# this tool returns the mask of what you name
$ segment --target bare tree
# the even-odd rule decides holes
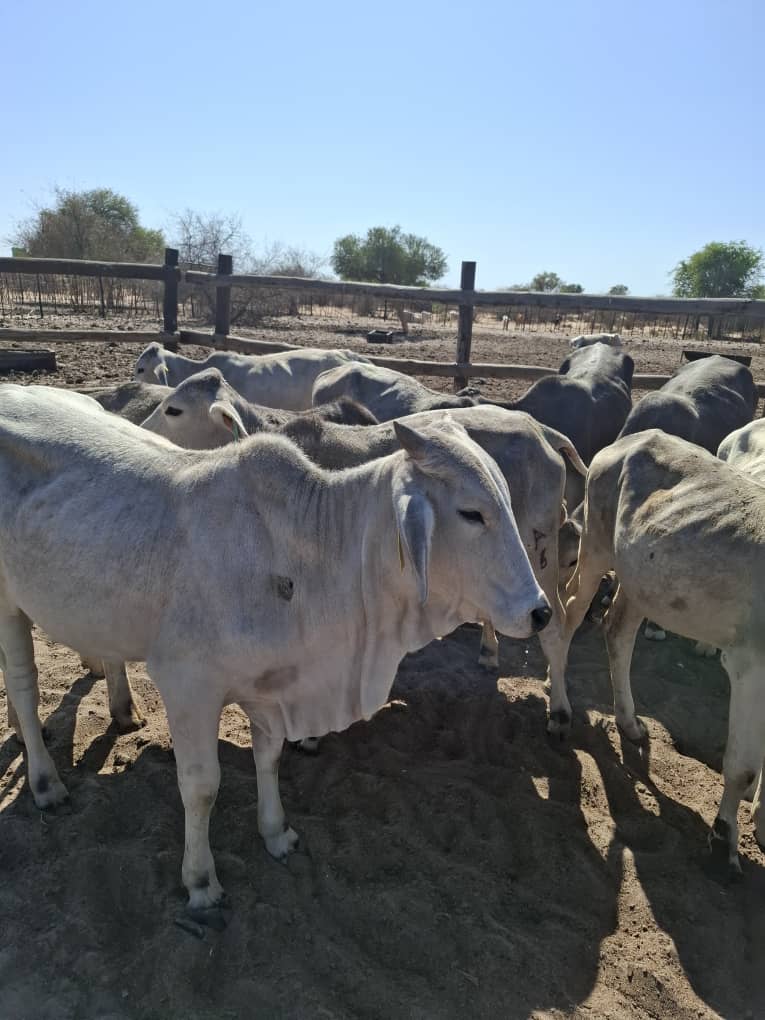
[[[173,216],[168,232],[179,251],[180,261],[185,264],[215,267],[219,253],[232,254],[237,271],[249,271],[253,264],[252,243],[243,228],[241,217],[236,214],[202,213],[187,209]]]

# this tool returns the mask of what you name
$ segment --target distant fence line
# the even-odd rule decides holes
[[[468,376],[532,378],[524,372],[534,366],[472,365],[470,361],[474,312],[478,308],[496,308],[509,314],[513,309],[536,309],[563,314],[584,313],[619,315],[685,317],[686,328],[693,319],[692,334],[698,331],[700,319],[706,319],[708,335],[719,335],[723,323],[735,320],[765,326],[765,301],[734,298],[705,299],[647,298],[618,295],[565,294],[518,291],[483,291],[475,289],[476,262],[462,262],[460,289],[412,287],[389,284],[323,280],[255,274],[234,274],[232,256],[220,254],[216,273],[180,268],[178,250],[167,248],[163,265],[80,260],[0,257],[0,276],[11,274],[33,278],[42,316],[42,279],[53,276],[90,277],[98,280],[100,308],[103,317],[108,303],[106,282],[113,280],[137,280],[162,284],[162,333],[156,335],[177,342],[179,287],[182,283],[204,288],[214,311],[214,336],[182,330],[180,340],[193,335],[195,343],[207,342],[214,346],[247,342],[231,336],[233,289],[272,290],[340,297],[374,297],[399,303],[455,305],[458,309],[457,344],[454,363],[413,362],[408,359],[373,359],[382,363],[419,365],[415,374],[453,375],[456,389],[466,384]],[[51,343],[87,339],[127,339],[128,335],[143,339],[154,334],[100,331],[0,330],[0,339],[44,339]],[[154,301],[159,312],[159,296]]]

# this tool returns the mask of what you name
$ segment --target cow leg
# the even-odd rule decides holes
[[[765,794],[763,778],[765,774],[765,761],[763,761],[753,799],[751,812],[752,816],[752,820],[755,828],[755,837],[761,849],[765,850],[765,808],[763,805],[763,798]]]
[[[176,759],[178,783],[185,812],[185,846],[182,869],[182,880],[189,894],[188,910],[196,920],[220,927],[222,922],[221,915],[214,910],[223,902],[224,892],[218,880],[209,841],[209,818],[217,796],[220,779],[220,767],[218,757],[218,732],[221,706],[186,697],[189,685],[173,685],[170,691],[162,690]]]
[[[9,696],[6,691],[7,727],[15,731],[16,739],[23,744],[23,740],[17,715]],[[0,671],[5,672],[5,659],[0,646]]]
[[[548,625],[539,635],[541,648],[548,662],[548,676],[550,684],[550,705],[548,727],[548,733],[561,739],[565,738],[570,731],[572,714],[566,688],[565,669],[569,644],[564,632],[566,623],[565,613],[560,599],[555,591],[548,597],[553,611],[553,615]]]
[[[66,802],[69,797],[44,743],[42,729],[38,716],[39,695],[37,671],[34,658],[30,619],[23,613],[4,610],[0,612],[0,646],[3,650],[3,668],[9,707],[9,719],[26,747],[28,779],[35,803],[39,809],[51,808]]]
[[[142,727],[146,725],[146,720],[132,691],[126,671],[125,662],[116,662],[104,661],[103,666],[108,690],[110,713],[118,728],[123,732]]]
[[[484,621],[482,625],[481,645],[478,663],[488,669],[499,669],[499,649],[498,638],[495,629],[490,621]]]
[[[270,855],[282,862],[298,846],[298,835],[287,823],[279,792],[278,779],[278,768],[283,742],[282,738],[275,739],[266,735],[251,718],[251,727],[254,759],[256,768],[258,792],[258,830]]]
[[[729,869],[735,874],[741,871],[738,855],[738,833],[737,814],[740,801],[756,779],[762,767],[765,742],[765,703],[761,696],[761,678],[756,653],[749,649],[724,650],[721,660],[729,676],[731,689],[728,737],[723,765],[724,789],[717,815],[710,834],[710,847],[714,850],[719,846],[726,852]],[[757,820],[761,823],[761,811]]]
[[[630,681],[630,669],[636,636],[644,615],[634,602],[629,600],[623,587],[620,586],[605,618],[605,633],[614,699],[616,723],[631,741],[639,743],[645,739],[647,732],[643,724],[636,716]]]

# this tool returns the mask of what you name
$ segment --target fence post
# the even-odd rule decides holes
[[[227,336],[230,329],[231,289],[230,284],[217,284],[216,289],[215,328],[215,335]],[[218,276],[230,276],[233,271],[233,257],[229,255],[219,254],[218,259],[217,272]]]
[[[173,334],[177,333],[178,319],[178,270],[179,254],[178,250],[171,248],[165,248],[164,261],[165,270],[163,300],[163,332],[167,334]]]
[[[459,320],[456,359],[457,363],[466,363],[470,361],[472,337],[473,315],[473,304],[460,303],[459,308]],[[462,291],[475,291],[476,262],[468,261],[463,261],[461,267],[461,277],[460,286]],[[467,378],[457,375],[454,379],[454,388],[455,392],[469,384]]]

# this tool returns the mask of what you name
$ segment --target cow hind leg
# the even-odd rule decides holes
[[[726,858],[730,872],[735,875],[741,871],[738,855],[738,831],[737,816],[739,804],[762,770],[765,741],[765,703],[761,696],[761,678],[757,652],[749,649],[734,649],[724,651],[721,661],[729,675],[731,689],[728,738],[723,765],[724,789],[717,815],[710,834],[710,847],[714,853],[722,853]],[[756,816],[757,836],[761,839],[763,824],[762,813],[756,807],[761,791],[761,781],[753,811]]]
[[[495,629],[490,621],[484,621],[482,625],[481,644],[478,663],[488,669],[499,669],[499,647],[498,638]]]
[[[45,744],[38,714],[39,696],[37,671],[34,658],[30,620],[23,613],[4,610],[0,612],[0,646],[3,650],[3,668],[8,700],[9,721],[26,747],[28,779],[35,803],[39,809],[53,808],[67,802],[69,795],[59,776]]]
[[[110,713],[119,730],[124,732],[145,726],[146,720],[141,710],[140,704],[133,694],[126,671],[125,662],[116,662],[104,661],[103,666],[108,690]]]
[[[605,618],[605,630],[614,700],[616,723],[629,740],[639,743],[645,739],[647,732],[643,724],[636,716],[630,681],[630,669],[636,636],[644,616],[641,610],[628,597],[622,585],[620,586]]]
[[[258,798],[258,830],[270,855],[281,862],[298,847],[298,835],[287,823],[279,792],[278,777],[279,761],[284,740],[267,737],[251,717],[251,727],[254,758],[257,776]]]

